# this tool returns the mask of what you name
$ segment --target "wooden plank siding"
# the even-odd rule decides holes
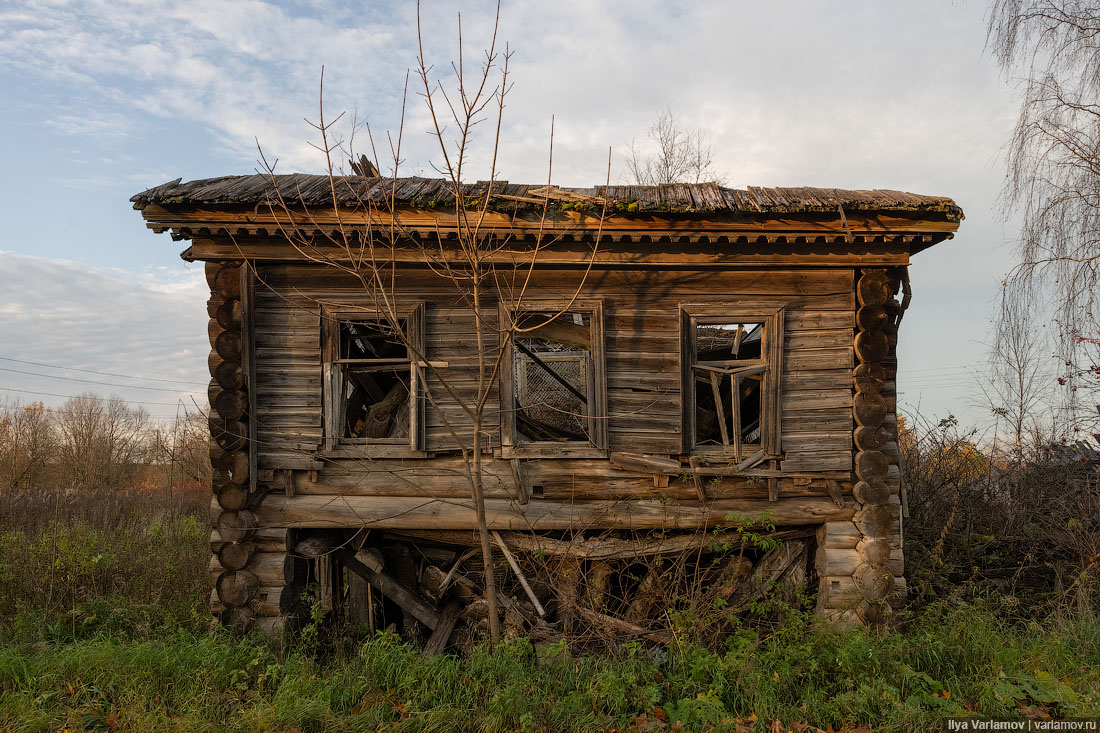
[[[783,470],[799,472],[848,472],[851,468],[854,271],[846,268],[807,268],[801,269],[643,270],[592,271],[585,283],[578,269],[536,271],[528,288],[525,302],[568,299],[580,288],[580,298],[604,300],[609,450],[669,456],[681,454],[679,305],[685,303],[728,303],[735,309],[785,310],[781,390]],[[465,480],[455,466],[436,467],[443,458],[397,462],[348,460],[319,454],[322,441],[321,306],[371,308],[371,298],[355,279],[321,266],[259,262],[255,295],[256,415],[260,468],[321,468],[317,482],[297,477],[292,491],[303,495],[321,493],[464,496]],[[473,314],[460,303],[451,284],[424,268],[401,270],[397,287],[401,301],[424,301],[427,354],[463,399],[472,401],[477,387],[477,345]],[[587,499],[695,495],[691,481],[673,479],[667,489],[654,489],[651,477],[613,469],[607,461],[544,460],[526,462],[525,482],[539,487],[537,496],[562,500],[576,496]],[[470,420],[431,373],[426,386],[436,404],[427,407],[427,455],[451,452],[457,447],[445,423],[450,422],[465,439]],[[487,496],[505,498],[517,496],[513,471],[508,461],[487,461]],[[487,404],[487,424],[499,426],[499,398],[494,389]],[[490,326],[497,321],[497,301],[487,299],[483,308]],[[396,466],[424,485],[417,492],[395,472]],[[490,443],[499,448],[499,431],[491,431]],[[815,484],[811,492],[826,491]]]

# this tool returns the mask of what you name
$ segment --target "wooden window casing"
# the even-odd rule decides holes
[[[385,329],[386,317],[367,309],[322,309],[322,364],[324,449],[326,453],[339,457],[374,458],[425,457],[425,403],[423,362],[416,357],[425,353],[424,318],[425,307],[423,302],[398,310],[398,319],[402,326],[407,347],[404,355],[396,358],[350,358],[341,352],[343,333],[349,324],[384,324],[379,330]],[[388,371],[407,376],[408,435],[400,437],[350,437],[346,435],[348,374],[355,369]]]
[[[500,369],[501,428],[501,458],[604,458],[608,456],[607,384],[604,341],[603,302],[598,300],[556,301],[525,301],[522,311],[513,314],[503,303],[500,308],[504,352]],[[586,400],[580,420],[584,423],[585,440],[535,440],[523,434],[517,417],[520,407],[516,398],[517,387],[523,388],[528,377],[526,368],[543,371],[556,364],[576,375],[575,387],[584,386]],[[527,323],[558,314],[582,314],[589,319],[589,339],[583,348],[559,354],[538,352],[525,353],[507,334],[516,317]],[[520,334],[519,339],[538,338],[537,330]],[[517,364],[525,366],[524,370],[517,369]]]
[[[746,470],[764,460],[781,457],[781,410],[780,406],[784,309],[764,311],[739,309],[734,305],[706,304],[680,304],[680,345],[683,452],[731,462]],[[699,361],[697,340],[700,327],[723,326],[732,324],[761,324],[760,351],[758,358],[714,361]],[[743,443],[740,411],[740,389],[746,379],[760,379],[759,443]],[[697,434],[698,389],[712,389],[722,435],[720,445],[701,443]],[[729,380],[729,406],[719,394],[721,380]]]

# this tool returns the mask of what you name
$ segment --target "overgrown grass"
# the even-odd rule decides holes
[[[322,633],[339,641],[319,654],[314,644],[275,645],[255,636],[239,638],[209,628],[205,493],[162,495],[121,492],[91,499],[86,496],[5,496],[0,525],[0,730],[371,731],[478,731],[709,730],[774,730],[773,721],[839,730],[862,723],[880,731],[941,730],[949,716],[1016,717],[1041,711],[1056,717],[1100,716],[1100,621],[1085,612],[1043,622],[1006,609],[998,597],[969,593],[911,612],[908,626],[892,633],[821,628],[808,612],[762,607],[769,622],[736,629],[719,649],[684,643],[663,647],[632,643],[602,655],[576,655],[560,644],[537,647],[522,639],[463,658],[448,656],[426,659],[391,633],[364,639]],[[691,619],[673,625],[687,638]]]
[[[0,728],[21,731],[114,729],[362,731],[384,729],[410,731],[519,730],[586,731],[679,724],[685,730],[732,730],[739,721],[763,730],[778,718],[786,727],[801,720],[818,727],[867,724],[881,731],[940,730],[948,716],[1020,717],[1019,704],[1045,708],[1052,716],[1100,716],[1100,623],[1085,619],[1047,627],[1002,622],[990,609],[967,605],[931,611],[900,634],[814,629],[808,619],[793,621],[767,638],[747,630],[733,636],[726,649],[654,648],[632,643],[606,656],[573,656],[560,644],[537,648],[522,638],[491,652],[483,647],[467,659],[449,656],[426,659],[391,633],[378,635],[323,661],[294,649],[278,649],[257,638],[238,639],[177,629],[152,638],[134,638],[116,629],[71,642],[0,643]]]
[[[147,630],[164,625],[206,625],[209,618],[202,589],[208,584],[209,536],[205,511],[209,501],[208,491],[159,491],[136,489],[107,492],[55,492],[5,491],[0,500],[0,631],[27,640],[78,638],[112,627]]]

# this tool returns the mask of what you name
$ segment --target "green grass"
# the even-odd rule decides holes
[[[697,647],[660,650],[631,643],[608,655],[572,656],[562,645],[537,648],[520,638],[491,651],[483,647],[467,659],[447,655],[428,660],[393,635],[379,635],[320,659],[293,648],[277,648],[258,638],[201,633],[181,627],[136,637],[124,631],[103,629],[88,638],[48,642],[11,641],[0,644],[0,729],[18,731],[90,730],[359,731],[386,729],[409,731],[520,730],[579,731],[628,729],[638,716],[659,709],[685,730],[732,729],[734,721],[756,715],[758,730],[769,720],[804,721],[819,727],[861,723],[882,731],[939,730],[947,716],[1018,717],[1017,703],[1043,707],[1056,716],[1100,716],[1100,624],[1090,619],[1047,624],[1009,624],[984,607],[958,606],[950,611],[929,611],[905,631],[888,634],[814,629],[806,619],[792,621],[766,638],[748,629],[732,636],[727,649],[712,651]]]
[[[0,562],[0,731],[159,730],[204,731],[575,731],[652,729],[731,730],[753,724],[763,732],[777,718],[787,727],[800,720],[820,728],[865,724],[877,731],[942,730],[948,716],[1020,717],[1019,704],[1042,708],[1056,717],[1100,716],[1100,620],[1082,615],[1042,622],[1010,616],[996,599],[946,602],[912,613],[907,627],[891,633],[821,629],[807,612],[761,608],[762,619],[782,619],[735,630],[719,649],[684,643],[665,648],[633,643],[600,655],[577,655],[560,645],[536,647],[523,638],[461,658],[446,655],[429,660],[391,634],[368,638],[315,633],[285,645],[210,630],[204,495],[168,514],[153,500],[145,510],[129,498],[110,505],[74,501],[71,510],[0,512]],[[692,618],[676,616],[674,628],[690,633]],[[338,638],[332,649],[316,645],[316,638]]]

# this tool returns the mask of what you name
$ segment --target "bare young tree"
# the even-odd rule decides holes
[[[710,181],[721,182],[721,176],[715,171],[713,154],[708,134],[701,130],[691,130],[683,126],[667,107],[657,117],[651,125],[642,144],[635,140],[630,143],[629,154],[626,161],[629,174],[635,184],[642,185],[655,185],[673,183],[698,183]]]
[[[540,230],[536,245],[522,257],[514,260],[510,235],[488,228],[487,217],[498,190],[496,174],[506,96],[509,90],[509,50],[498,47],[499,7],[491,38],[477,68],[471,70],[463,56],[461,19],[459,15],[459,57],[446,67],[451,77],[444,83],[427,58],[418,17],[418,53],[413,76],[426,109],[437,157],[432,165],[445,182],[445,199],[439,207],[453,217],[454,237],[446,243],[414,235],[402,221],[398,211],[405,106],[403,101],[401,127],[386,136],[388,178],[382,178],[371,160],[357,154],[333,135],[337,118],[326,118],[322,96],[317,130],[338,231],[319,242],[309,221],[298,218],[292,200],[283,196],[274,167],[261,152],[262,164],[276,194],[272,209],[284,222],[280,233],[304,259],[343,273],[359,283],[370,304],[361,311],[408,353],[415,373],[414,382],[444,425],[454,451],[460,455],[475,514],[483,562],[490,637],[494,643],[501,637],[493,555],[494,539],[487,522],[482,458],[501,426],[495,403],[500,372],[516,337],[535,331],[569,312],[582,289],[596,251],[554,312],[526,311],[533,271],[552,238]],[[399,253],[413,251],[471,316],[475,339],[474,367],[459,376],[431,358],[424,345],[403,326],[405,302],[418,293],[405,285]],[[475,135],[488,126],[488,181],[472,186],[467,181]],[[386,192],[379,201],[355,181],[362,175],[372,179]],[[355,177],[340,175],[337,156],[350,154]],[[548,171],[547,191],[541,200],[542,222],[552,201]],[[607,203],[601,199],[603,209],[592,212],[602,220]],[[372,160],[380,160],[372,137]],[[472,378],[474,388],[461,384]]]

